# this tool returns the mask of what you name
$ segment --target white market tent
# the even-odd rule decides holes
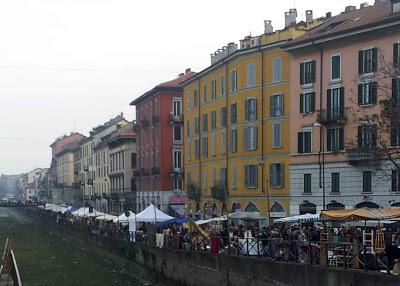
[[[255,212],[241,211],[237,211],[233,213],[228,214],[230,215],[228,216],[233,219],[252,220],[262,220],[266,218],[259,213],[261,212]]]
[[[163,222],[167,220],[173,219],[174,218],[164,213],[157,208],[152,204],[151,203],[148,207],[141,212],[136,215],[136,221],[139,222],[147,222],[152,223],[159,222]]]
[[[274,223],[282,223],[301,222],[310,222],[320,220],[320,214],[311,214],[307,213],[307,214],[293,216],[289,217],[281,218],[274,220]]]
[[[199,220],[195,222],[198,225],[206,224],[208,223],[217,222],[226,221],[227,219],[226,215],[224,216],[218,217],[210,219],[203,220]]]
[[[116,223],[128,224],[128,218],[125,213],[123,213],[119,216],[114,218],[113,221],[115,223]],[[131,211],[129,211],[130,215],[129,218],[133,218],[134,219],[136,215]]]
[[[118,219],[116,218],[118,217],[110,214],[103,214],[101,215],[96,217],[96,220],[111,221],[115,220],[113,219]]]
[[[72,215],[82,217],[87,213],[89,213],[89,208],[87,207],[82,207],[77,210],[73,212],[72,211]]]

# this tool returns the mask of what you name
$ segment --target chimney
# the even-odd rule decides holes
[[[351,6],[346,6],[345,8],[345,12],[353,11],[356,10],[356,6],[355,6],[349,5]]]
[[[327,12],[326,15],[326,19],[328,19],[332,18],[332,12]]]
[[[180,73],[178,76],[179,78],[185,75],[183,74],[185,73]]]
[[[313,21],[313,11],[311,10],[306,10],[306,23],[309,23]]]
[[[360,9],[361,9],[369,7],[369,3],[367,2],[362,3],[360,5]]]
[[[230,42],[229,44],[228,42],[228,55],[232,54],[237,50],[237,46],[234,42]]]
[[[191,72],[191,68],[187,68],[185,71],[185,74],[187,74]]]
[[[264,33],[267,34],[273,33],[273,28],[271,20],[264,20]]]
[[[289,10],[289,12],[285,12],[285,28],[296,24],[297,14],[297,10],[292,8],[292,9]]]

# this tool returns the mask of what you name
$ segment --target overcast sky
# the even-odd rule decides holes
[[[296,5],[300,20],[305,19],[305,10],[314,9],[314,16],[321,16],[330,11],[336,14],[344,10],[346,5],[359,5],[362,1],[340,0],[332,1],[310,0],[252,1],[221,0],[217,1],[168,0],[148,1],[120,0],[0,0],[0,173],[12,174],[26,172],[36,167],[49,167],[51,154],[49,146],[56,137],[72,131],[78,131],[86,135],[91,128],[104,122],[122,111],[128,120],[134,119],[134,109],[128,103],[158,83],[172,79],[189,67],[196,71],[202,70],[209,65],[211,53],[232,41],[237,41],[250,33],[257,35],[263,33],[263,20],[272,20],[275,30],[284,26],[284,12]]]

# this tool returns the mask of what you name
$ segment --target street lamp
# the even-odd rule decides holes
[[[325,154],[324,141],[323,130],[323,126],[321,123],[317,122],[313,124],[313,127],[316,127],[320,129],[319,136],[320,134],[320,147],[318,156],[319,172],[319,187],[322,188],[323,202],[323,210],[325,210],[326,206],[326,202],[325,181]],[[322,156],[322,163],[321,160],[321,154]]]

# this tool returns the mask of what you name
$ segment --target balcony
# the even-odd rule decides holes
[[[157,176],[160,175],[160,168],[158,167],[152,167],[151,172],[151,173],[153,176]]]
[[[346,108],[344,107],[333,107],[335,108],[324,109],[319,111],[318,114],[318,122],[325,125],[332,124],[345,124],[347,120]]]
[[[350,165],[356,165],[364,163],[375,164],[373,163],[379,162],[380,157],[379,152],[376,148],[355,148],[347,150],[347,154],[348,160]]]
[[[141,124],[142,128],[147,128],[149,125],[149,121],[147,119],[143,119],[142,121],[141,119]]]
[[[180,115],[176,116],[172,113],[170,113],[169,116],[169,121],[171,125],[176,124],[182,124],[183,122],[183,115]]]
[[[183,173],[182,168],[173,168],[170,173],[170,177],[171,179],[176,178],[180,176],[181,177],[183,177]]]
[[[152,118],[152,124],[154,125],[158,125],[159,123],[159,117],[155,115],[153,115]]]

